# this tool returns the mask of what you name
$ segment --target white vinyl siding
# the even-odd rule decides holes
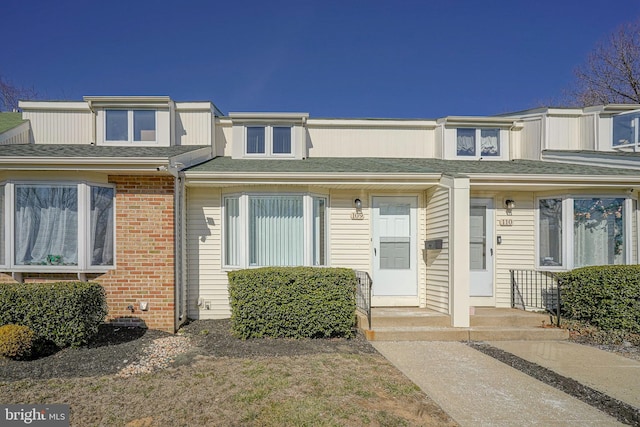
[[[23,118],[30,121],[33,134],[34,141],[39,144],[89,144],[92,140],[92,122],[93,118],[90,110],[87,106],[85,110],[61,111],[41,111],[29,110],[23,112]]]
[[[443,246],[441,250],[425,250],[426,270],[426,307],[441,313],[449,313],[449,283],[450,279],[449,268],[449,237],[450,233],[449,190],[441,187],[434,187],[426,191],[426,236],[426,240],[443,239]]]
[[[212,140],[213,130],[212,114],[210,110],[177,110],[175,114],[175,145],[210,145]]]
[[[435,131],[431,129],[416,127],[399,128],[395,127],[346,127],[337,125],[329,126],[315,126],[310,120],[307,126],[308,138],[308,157],[363,157],[426,158],[435,156]]]
[[[530,192],[510,192],[498,194],[495,198],[496,214],[496,224],[495,235],[501,237],[503,243],[494,245],[495,249],[495,306],[500,307],[510,307],[511,301],[510,291],[511,287],[510,269],[535,269],[535,219],[534,194]],[[515,201],[516,207],[509,212],[504,207],[504,198],[509,198]]]
[[[221,195],[219,189],[194,187],[196,188],[187,188],[187,213],[186,218],[187,244],[186,248],[187,266],[187,299],[188,317],[196,319],[217,319],[230,317],[227,271],[221,268],[222,264],[222,235],[221,228],[222,220]],[[205,309],[205,303],[210,304],[208,310]],[[197,306],[200,299],[204,304]]]
[[[329,220],[330,236],[330,266],[335,267],[342,267],[366,271],[371,274],[371,247],[369,199],[366,194],[356,191],[345,191],[335,190],[330,193],[330,199],[331,203]],[[355,211],[353,204],[356,197],[362,200],[362,219],[352,219],[352,215]]]

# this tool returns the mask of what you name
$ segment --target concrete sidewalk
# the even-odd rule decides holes
[[[636,408],[640,408],[640,362],[609,352],[592,347],[564,341],[551,342],[547,341],[532,341],[528,342],[518,341],[488,342],[488,344],[513,354],[521,358],[540,365],[566,377],[571,378],[585,385],[628,404]]]
[[[460,342],[412,342],[371,342],[374,347],[416,384],[462,426],[531,426],[542,425],[584,426],[623,425],[614,418],[576,399]]]

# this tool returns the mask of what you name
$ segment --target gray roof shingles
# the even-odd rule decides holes
[[[170,146],[166,147],[116,146],[103,146],[71,144],[17,144],[0,146],[0,161],[3,157],[30,158],[28,157],[75,158],[167,158],[206,147],[208,146]]]
[[[272,172],[281,173],[327,173],[348,174],[367,173],[390,174],[436,174],[459,175],[482,174],[509,175],[559,175],[600,176],[631,175],[640,176],[640,170],[610,168],[531,160],[494,161],[490,160],[454,160],[403,158],[309,158],[301,160],[281,159],[232,159],[228,157],[219,157],[187,169],[188,174],[224,172],[249,173],[253,172],[262,173]]]

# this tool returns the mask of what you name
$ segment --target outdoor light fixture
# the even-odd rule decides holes
[[[358,198],[357,197],[354,201],[354,205],[356,209],[356,210],[360,211],[362,208],[362,203],[360,199]]]
[[[512,199],[506,199],[504,203],[505,203],[505,205],[506,209],[510,210],[514,209],[516,205],[514,200]]]

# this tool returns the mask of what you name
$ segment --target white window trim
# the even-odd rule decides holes
[[[624,115],[640,114],[640,110],[634,110],[617,114],[611,117],[611,130],[610,134],[611,140],[611,146],[613,149],[629,147],[636,147],[640,146],[640,117],[637,117],[633,120],[636,122],[635,127],[635,141],[626,144],[622,144],[614,145],[614,130],[615,132],[614,119],[617,117],[626,116]]]
[[[624,265],[632,264],[633,246],[632,219],[633,199],[623,194],[600,193],[596,194],[560,194],[539,196],[535,198],[535,268],[539,270],[550,271],[569,271],[575,268],[574,263],[574,199],[600,198],[609,198],[624,199]],[[545,199],[562,199],[562,252],[563,262],[561,266],[548,266],[540,265],[540,220],[539,207],[540,201]]]
[[[104,273],[117,268],[117,261],[116,256],[117,250],[116,229],[115,225],[116,213],[115,185],[86,181],[35,181],[22,180],[18,181],[4,181],[5,195],[4,200],[5,214],[4,223],[5,237],[5,264],[0,266],[10,272],[29,273]],[[78,191],[78,266],[61,266],[23,265],[15,264],[15,185],[50,186],[76,186]],[[89,249],[91,241],[90,228],[91,186],[114,188],[113,212],[114,218],[113,252],[114,260],[113,265],[91,266],[91,255]]]
[[[108,108],[104,110],[103,129],[103,136],[102,140],[104,145],[134,145],[139,146],[152,145],[158,145],[158,112],[156,109],[144,108],[135,108],[131,109],[123,108]],[[134,111],[154,111],[155,131],[155,140],[151,141],[134,141]],[[127,111],[128,136],[128,140],[107,140],[107,111]]]
[[[505,138],[505,133],[502,128],[494,127],[455,127],[454,132],[453,151],[455,159],[464,160],[477,160],[482,158],[489,160],[501,160],[505,158],[505,152],[506,143],[504,142]],[[475,155],[458,155],[457,138],[457,134],[459,129],[473,129],[475,132]],[[499,155],[494,156],[482,155],[481,152],[481,130],[498,130],[498,139]]]
[[[304,234],[303,238],[304,252],[304,266],[329,267],[329,195],[306,192],[243,192],[241,193],[230,193],[221,195],[221,217],[222,221],[221,234],[221,268],[224,270],[234,270],[250,268],[261,268],[265,266],[255,266],[249,265],[249,247],[248,243],[249,231],[249,222],[248,218],[249,208],[249,198],[257,196],[267,197],[272,196],[303,196],[303,214]],[[226,264],[226,205],[225,200],[228,198],[239,198],[239,212],[240,218],[239,237],[242,247],[239,256],[239,261],[238,265],[232,265]],[[313,230],[313,202],[314,198],[321,198],[325,199],[325,249],[324,253],[325,265],[313,265],[313,247],[312,249],[313,240],[312,236]]]
[[[285,123],[269,124],[256,123],[254,124],[248,123],[243,126],[243,156],[249,158],[266,158],[270,157],[275,158],[291,158],[295,157],[295,138],[294,125]],[[261,127],[265,129],[265,153],[247,153],[247,136],[248,128],[252,127]],[[290,128],[291,148],[290,153],[273,153],[273,128],[281,128]]]

